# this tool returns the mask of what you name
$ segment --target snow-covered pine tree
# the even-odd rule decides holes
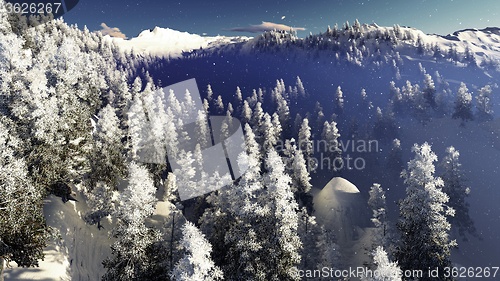
[[[297,136],[299,132],[303,119],[299,112],[297,113],[294,120],[293,129],[292,135],[293,135]]]
[[[299,95],[304,98],[305,96],[306,98],[306,92],[303,84],[299,76],[297,76],[296,83],[297,90]]]
[[[298,232],[303,246],[302,247],[300,252],[301,256],[301,262],[299,268],[304,270],[313,269],[319,269],[322,261],[322,255],[317,253],[321,253],[326,249],[320,242],[323,238],[324,233],[322,227],[316,222],[316,218],[308,213],[307,209],[305,207],[300,210],[299,216],[299,221]],[[332,263],[330,266],[331,267],[335,266]]]
[[[276,139],[276,143],[277,143],[281,140],[283,132],[283,127],[279,117],[277,113],[275,111],[272,115],[272,123],[274,127],[274,138]]]
[[[88,224],[93,225],[97,224],[97,228],[100,229],[102,228],[101,221],[104,218],[112,214],[114,210],[113,193],[113,189],[108,186],[102,182],[97,182],[91,191],[87,193],[87,198],[86,202],[89,207],[89,211],[85,214],[84,219]]]
[[[240,88],[241,87],[237,86],[235,94],[235,98],[236,104],[237,107],[241,106],[241,104],[243,101],[242,93]]]
[[[306,160],[309,164],[313,155],[313,142],[311,139],[311,128],[309,125],[309,121],[306,117],[302,121],[298,136],[298,147],[300,151],[304,154],[304,157]]]
[[[263,223],[270,214],[270,210],[262,207],[265,200],[262,196],[264,189],[260,172],[259,150],[252,131],[247,125],[245,139],[247,153],[240,154],[238,158],[238,166],[243,174],[238,185],[226,190],[221,190],[216,206],[219,211],[214,212],[204,223],[215,220],[217,227],[211,231],[213,237],[218,237],[221,241],[216,241],[222,249],[224,255],[222,263],[226,278],[238,280],[262,280],[266,275],[267,267],[266,260],[262,258],[268,233],[262,229]]]
[[[93,147],[90,158],[91,158],[90,164],[91,168],[89,175],[89,185],[88,189],[91,190],[96,186],[97,182],[102,182],[104,183],[113,189],[117,188],[117,181],[124,176],[126,171],[125,157],[122,153],[122,144],[121,140],[123,133],[120,128],[119,120],[115,113],[115,109],[109,104],[99,112],[95,130],[93,134],[94,138]]]
[[[213,91],[210,84],[208,84],[207,87],[207,92],[206,90],[207,95],[206,100],[207,98],[208,102],[212,102],[213,98]]]
[[[276,132],[274,131],[277,129],[281,129],[280,127],[276,128],[272,122],[271,116],[267,113],[265,113],[264,116],[262,125],[259,129],[259,135],[261,136],[260,141],[263,150],[263,154],[275,145],[276,145],[279,139]]]
[[[148,128],[150,124],[147,120],[142,100],[140,94],[136,94],[133,99],[132,105],[127,113],[128,123],[128,142],[129,140],[128,149],[129,153],[128,157],[135,161],[145,161],[147,156],[145,148],[148,148],[148,144],[151,140],[151,130]]]
[[[454,214],[454,210],[445,205],[449,198],[442,190],[443,183],[442,179],[434,176],[435,170],[434,162],[438,159],[428,143],[420,145],[415,144],[412,150],[415,154],[415,158],[408,162],[408,169],[402,172],[402,176],[405,180],[407,197],[399,202],[400,212],[400,220],[397,226],[400,232],[401,238],[400,245],[396,255],[403,270],[421,270],[425,273],[423,280],[432,280],[429,276],[425,274],[430,267],[440,269],[440,279],[445,280],[450,279],[444,277],[444,268],[451,265],[450,256],[451,248],[456,245],[456,241],[449,241],[449,233],[451,226],[446,217]]]
[[[252,95],[246,99],[248,102],[251,108],[254,108],[256,106],[257,102],[262,102],[259,98],[255,89],[252,90]]]
[[[208,117],[206,112],[199,110],[198,113],[196,121],[196,125],[197,143],[203,148],[207,148],[212,143],[211,138],[208,121]]]
[[[399,266],[397,262],[393,262],[389,260],[387,253],[381,245],[374,250],[373,255],[373,261],[376,266],[376,271],[371,271],[377,273],[367,277],[367,280],[374,281],[401,281],[402,279],[403,273]]]
[[[180,245],[186,252],[184,256],[176,265],[171,274],[172,280],[179,281],[205,281],[222,280],[223,276],[222,272],[214,263],[211,258],[212,247],[198,228],[190,222],[186,222],[182,228],[183,236]]]
[[[334,98],[335,104],[335,108],[337,115],[341,115],[343,113],[344,109],[344,102],[343,93],[341,87],[342,86],[338,86],[336,90]]]
[[[492,103],[491,98],[492,90],[490,85],[486,85],[479,90],[478,96],[476,96],[477,105],[476,106],[477,112],[477,116],[480,121],[485,121],[492,120],[493,118],[493,114]]]
[[[279,117],[279,120],[283,128],[283,130],[285,134],[286,135],[291,133],[290,128],[291,130],[290,123],[290,110],[287,101],[283,97],[281,94],[277,96],[277,113]]]
[[[376,233],[374,239],[377,246],[386,246],[386,238],[387,228],[386,215],[387,211],[385,191],[383,189],[378,183],[374,183],[370,189],[369,193],[369,197],[368,204],[373,212],[372,218],[371,220],[374,224],[376,228]]]
[[[334,159],[341,159],[342,150],[340,146],[339,139],[340,135],[339,131],[337,127],[337,123],[334,121],[331,122],[325,121],[323,125],[323,129],[322,134],[323,139],[326,143],[326,153],[330,158],[330,162],[337,161]],[[337,168],[333,166],[334,170]]]
[[[294,186],[298,189],[299,193],[308,193],[311,189],[312,186],[310,182],[311,178],[308,169],[306,161],[303,155],[300,150],[295,153],[292,164],[293,171],[292,175]]]
[[[257,102],[253,111],[253,113],[251,121],[252,128],[257,129],[261,128],[263,122],[264,116],[264,112],[262,106],[263,105],[259,102]]]
[[[296,274],[298,265],[301,259],[300,252],[302,244],[298,235],[298,206],[294,199],[291,189],[291,178],[285,173],[285,169],[281,159],[276,150],[272,149],[267,153],[266,166],[268,172],[266,176],[265,183],[267,190],[266,196],[269,202],[272,216],[264,225],[269,231],[267,241],[269,248],[274,254],[270,253],[265,257],[270,268],[267,273],[267,280],[300,280]]]
[[[156,203],[155,195],[156,191],[153,181],[147,169],[131,161],[128,167],[128,185],[121,195],[116,214],[118,220],[116,228],[113,231],[113,235],[117,240],[111,247],[113,256],[106,259],[103,264],[107,270],[102,280],[164,280],[160,274],[154,268],[156,264],[151,261],[158,253],[151,251],[156,244],[160,239],[160,233],[156,230],[145,225],[145,221],[149,216],[153,215]],[[163,274],[166,275],[166,268]]]
[[[461,82],[460,86],[457,93],[455,103],[454,112],[452,116],[455,120],[459,118],[462,120],[462,125],[464,125],[466,121],[473,120],[472,105],[472,96],[467,87],[465,83]]]
[[[310,181],[311,179],[307,164],[302,152],[298,149],[293,138],[290,140],[286,140],[283,152],[285,156],[284,159],[286,170],[292,179],[292,191],[299,202],[300,207],[305,206],[307,207],[308,211],[312,212],[312,197],[309,193],[312,187]]]
[[[252,118],[253,113],[251,109],[247,100],[246,99],[243,103],[242,109],[241,112],[241,118],[242,124],[249,123]]]
[[[399,177],[401,172],[404,168],[402,160],[402,156],[401,141],[397,138],[392,141],[391,151],[390,149],[388,156],[387,157],[387,164],[386,162],[387,167],[391,173],[391,174],[396,175]]]
[[[388,143],[398,136],[398,127],[396,124],[396,120],[392,111],[392,107],[390,105],[384,112],[378,106],[376,109],[376,120],[373,129],[373,136],[377,139]],[[425,114],[416,113],[418,117],[416,118],[422,122],[426,122],[427,118]]]
[[[220,95],[218,95],[216,101],[215,100],[215,105],[216,113],[219,114],[223,114],[224,112],[224,104],[222,98],[222,96]]]
[[[467,180],[461,168],[462,165],[459,161],[460,152],[451,146],[446,149],[446,154],[440,163],[443,170],[442,178],[444,183],[443,190],[449,197],[449,201],[448,205],[455,210],[455,216],[451,217],[450,220],[452,227],[456,227],[460,235],[464,238],[466,238],[466,233],[475,234],[475,230],[474,223],[469,214],[469,205],[467,202],[467,198],[470,193],[470,189],[466,184]]]
[[[48,238],[48,232],[43,213],[43,197],[44,191],[34,185],[28,175],[28,171],[26,163],[23,159],[19,158],[21,154],[22,141],[12,134],[1,118],[0,120],[0,223],[0,280],[3,280],[4,262],[8,263],[12,261],[23,267],[38,266],[38,261],[43,259],[44,255],[43,251],[46,245],[46,241]]]
[[[435,98],[436,90],[434,82],[431,76],[431,75],[427,74],[424,74],[424,85],[423,94],[426,104],[432,108],[436,108],[436,103]]]

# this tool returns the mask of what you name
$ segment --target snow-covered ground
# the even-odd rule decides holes
[[[110,254],[110,246],[112,241],[109,237],[109,232],[111,228],[108,222],[103,221],[104,229],[99,231],[96,226],[92,226],[88,225],[81,219],[81,215],[87,210],[82,197],[77,195],[76,198],[80,202],[69,201],[65,203],[58,197],[50,195],[45,202],[44,213],[48,224],[54,231],[54,238],[49,241],[48,245],[44,252],[45,254],[45,260],[41,261],[38,268],[20,268],[16,266],[5,271],[5,280],[10,280],[14,281],[23,280],[99,280],[104,270],[101,262]]]
[[[82,217],[88,210],[84,200],[78,192],[76,198],[78,202],[70,201],[63,203],[61,198],[51,195],[45,200],[44,213],[48,224],[54,231],[54,238],[50,240],[45,250],[45,259],[39,263],[39,268],[20,268],[13,262],[11,268],[5,270],[5,281],[52,280],[93,281],[100,280],[105,271],[102,261],[112,253],[110,247],[114,240],[110,234],[113,226],[109,220],[102,220],[103,229],[99,230],[96,226],[86,224]],[[151,219],[152,224],[160,227],[168,213],[170,203],[159,201],[154,215]]]

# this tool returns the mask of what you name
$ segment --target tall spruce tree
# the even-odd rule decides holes
[[[464,125],[466,121],[473,120],[472,105],[472,96],[468,89],[466,85],[462,82],[458,90],[455,102],[454,112],[452,116],[455,119],[462,119],[462,125]]]
[[[113,256],[106,259],[103,264],[107,271],[103,277],[103,280],[164,280],[165,276],[160,276],[154,268],[155,264],[152,260],[156,254],[153,250],[155,245],[160,239],[160,235],[159,231],[145,225],[145,221],[149,216],[153,215],[156,202],[155,194],[156,190],[154,186],[153,181],[147,169],[133,162],[129,163],[128,178],[128,185],[121,195],[120,201],[116,215],[118,219],[117,226],[113,231],[113,236],[118,239],[111,247]]]
[[[44,192],[35,186],[28,175],[27,167],[25,161],[18,156],[23,154],[18,149],[23,146],[20,139],[10,134],[9,129],[0,120],[0,225],[0,280],[3,280],[4,262],[8,263],[12,261],[23,267],[38,266],[38,261],[44,258],[43,249],[45,248],[48,231],[43,214],[43,200]]]
[[[441,176],[444,182],[443,190],[449,197],[449,204],[455,211],[455,216],[449,219],[453,226],[457,228],[460,235],[464,238],[466,238],[466,233],[475,235],[475,230],[474,223],[469,214],[469,206],[467,199],[470,193],[470,189],[466,184],[467,180],[461,167],[462,165],[459,161],[460,152],[451,146],[446,149],[446,154],[440,163],[442,168],[444,169],[442,176]]]
[[[401,173],[407,186],[406,191],[407,196],[399,202],[400,212],[400,220],[397,226],[400,232],[401,240],[397,256],[403,270],[422,270],[425,274],[421,280],[435,280],[426,274],[430,267],[439,269],[441,280],[450,280],[444,276],[444,268],[451,266],[450,255],[451,248],[455,246],[457,242],[449,240],[449,233],[451,226],[447,219],[447,215],[453,215],[454,210],[445,205],[449,198],[442,190],[443,182],[441,178],[434,176],[435,170],[434,162],[438,161],[428,142],[421,145],[415,144],[412,150],[415,154],[415,158],[408,162],[408,168]]]

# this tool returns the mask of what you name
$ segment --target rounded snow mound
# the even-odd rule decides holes
[[[316,215],[318,219],[323,221],[327,224],[331,223],[335,221],[334,217],[338,216],[340,213],[357,205],[358,197],[360,193],[359,189],[353,184],[344,178],[336,177],[326,184],[325,187],[314,195],[314,203],[316,211]]]
[[[333,191],[347,193],[360,193],[359,189],[353,184],[347,180],[341,177],[335,177],[324,187],[321,193],[325,192],[326,193]]]

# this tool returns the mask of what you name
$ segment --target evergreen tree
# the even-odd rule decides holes
[[[302,124],[303,120],[302,115],[301,117],[300,113],[297,113],[295,117],[295,118],[293,126],[293,135],[298,135],[300,128]]]
[[[387,159],[387,164],[386,162],[387,167],[391,173],[393,175],[397,175],[398,178],[400,175],[401,170],[404,168],[402,160],[402,153],[401,144],[400,140],[396,138],[392,142],[391,150],[389,152]]]
[[[127,114],[128,120],[128,143],[129,158],[135,161],[148,162],[148,154],[147,156],[149,142],[151,141],[150,135],[151,131],[149,127],[150,123],[147,121],[147,117],[145,113],[143,103],[140,94],[136,94],[133,99],[132,104]]]
[[[424,274],[423,280],[432,280],[431,276],[425,275],[429,268],[439,268],[440,276],[444,281],[450,279],[444,277],[444,268],[451,265],[450,256],[451,248],[457,245],[455,241],[449,241],[450,224],[445,216],[452,215],[454,211],[445,205],[449,198],[442,190],[443,183],[442,179],[434,176],[435,170],[434,162],[437,161],[437,156],[432,152],[431,147],[427,142],[420,146],[415,144],[412,150],[415,154],[415,158],[408,162],[408,169],[402,172],[402,176],[405,180],[407,197],[399,203],[401,219],[398,224],[401,236],[401,243],[397,253],[397,256],[403,270],[422,270]]]
[[[298,226],[298,206],[294,199],[291,190],[291,178],[285,174],[283,162],[276,151],[273,149],[268,152],[266,160],[266,167],[269,172],[266,176],[267,198],[271,198],[269,209],[273,215],[271,218],[270,225],[264,225],[270,228],[269,247],[275,253],[267,257],[271,270],[268,274],[268,280],[299,280],[296,274],[297,270],[296,266],[301,262],[300,251],[302,245],[297,232]]]
[[[3,280],[4,260],[7,264],[12,261],[23,267],[38,266],[38,261],[43,259],[44,255],[43,251],[46,245],[46,241],[48,237],[48,231],[43,214],[43,200],[44,192],[35,186],[28,175],[27,165],[25,161],[18,156],[22,154],[19,150],[22,146],[21,140],[11,134],[6,125],[0,120],[0,227],[0,280]]]
[[[325,121],[323,125],[323,130],[322,135],[323,139],[326,143],[326,147],[325,147],[327,155],[330,157],[330,161],[332,162],[336,159],[341,159],[341,154],[342,152],[339,141],[340,134],[335,121],[330,122]],[[333,168],[336,169],[336,167]]]
[[[297,76],[296,83],[296,85],[298,93],[301,97],[305,97],[306,96],[306,92],[303,84],[299,76]]]
[[[326,247],[319,242],[324,238],[324,232],[321,226],[316,222],[316,218],[309,214],[306,208],[302,208],[299,214],[299,222],[298,231],[301,241],[302,245],[303,245],[300,252],[301,256],[301,262],[299,268],[304,270],[313,269],[319,269],[321,265],[322,261],[322,255],[317,253],[324,253]],[[331,263],[329,267],[334,267]]]
[[[313,154],[313,142],[311,139],[311,129],[309,125],[309,122],[307,118],[304,118],[300,127],[298,137],[298,144],[299,150],[301,150],[302,151],[307,162],[309,164],[311,160],[310,160]]]
[[[475,229],[474,224],[469,214],[469,205],[467,202],[467,198],[470,193],[470,189],[466,184],[466,178],[461,168],[462,165],[459,161],[459,152],[453,146],[446,148],[446,155],[441,162],[441,166],[444,170],[442,177],[444,183],[443,190],[449,197],[449,206],[455,210],[455,216],[450,218],[453,227],[456,227],[463,238],[466,238],[466,233],[475,234]]]
[[[267,113],[265,113],[264,116],[262,125],[259,129],[259,134],[261,137],[261,142],[260,142],[262,146],[263,152],[267,151],[272,147],[277,144],[277,143],[279,139],[275,130],[280,129],[282,128],[276,128],[272,122],[271,116]]]
[[[455,102],[454,112],[452,116],[455,119],[460,118],[462,121],[463,126],[465,121],[473,120],[472,105],[472,96],[469,92],[467,86],[462,82],[458,90]]]
[[[218,95],[216,100],[215,103],[215,109],[216,109],[218,114],[223,114],[224,110],[224,105],[221,95]]]
[[[107,271],[103,277],[103,280],[164,280],[165,276],[159,276],[156,270],[153,269],[156,264],[151,260],[159,253],[152,251],[156,244],[160,239],[160,233],[156,230],[145,225],[145,219],[153,215],[156,202],[155,194],[156,190],[154,186],[153,181],[147,169],[131,161],[128,168],[128,186],[121,195],[116,215],[118,219],[117,227],[113,231],[113,236],[118,239],[111,247],[113,256],[106,259],[103,264]]]
[[[490,85],[486,85],[479,90],[479,94],[476,98],[477,104],[476,106],[478,119],[484,121],[492,120],[493,118],[493,113],[491,97],[492,92],[491,87]]]
[[[117,181],[124,176],[126,168],[124,162],[125,160],[122,154],[122,146],[121,139],[123,134],[119,126],[119,120],[112,105],[108,105],[99,112],[94,134],[94,140],[90,163],[91,167],[91,171],[89,177],[89,190],[92,190],[99,181],[104,182],[112,188],[117,188]]]
[[[98,182],[94,187],[88,194],[88,197],[86,201],[89,207],[90,211],[85,214],[84,220],[91,225],[97,224],[98,229],[102,228],[101,224],[101,220],[106,217],[112,214],[114,209],[113,194],[113,190],[104,183]]]
[[[243,101],[242,93],[240,87],[237,86],[236,92],[235,95],[236,100],[237,104],[236,102],[237,107],[241,106],[241,104]]]
[[[308,211],[312,213],[312,197],[309,193],[312,187],[310,181],[311,179],[307,164],[302,152],[298,150],[293,138],[290,140],[286,140],[284,149],[283,154],[284,152],[285,157],[283,158],[287,173],[292,179],[292,190],[301,207],[304,206],[306,207]]]
[[[262,108],[262,104],[259,102],[257,102],[255,108],[254,108],[251,122],[252,128],[258,129],[262,127],[262,125],[264,117],[264,112]]]
[[[427,74],[424,74],[424,86],[423,93],[427,106],[430,106],[431,108],[435,108],[436,106],[435,96],[436,92],[435,85],[431,75]]]
[[[252,118],[252,114],[253,116],[252,110],[249,105],[247,100],[246,99],[243,103],[243,105],[241,113],[241,118],[242,124],[249,123]]]
[[[402,281],[402,271],[399,267],[397,262],[391,262],[388,257],[387,253],[382,246],[378,246],[373,253],[373,261],[376,266],[376,270],[377,274],[374,274],[368,278],[368,280],[377,281]]]
[[[207,148],[212,141],[211,140],[207,114],[206,112],[199,110],[198,115],[196,120],[196,124],[197,142],[203,148]]]
[[[281,123],[284,128],[284,132],[289,133],[290,131],[290,127],[289,129],[290,123],[290,110],[287,102],[285,99],[281,94],[277,94],[277,99],[276,101],[277,105],[277,109],[276,113],[278,114],[280,123]]]
[[[183,235],[181,243],[181,247],[187,252],[184,256],[176,265],[171,274],[172,280],[179,281],[202,281],[222,280],[223,278],[222,271],[215,265],[210,256],[212,251],[210,243],[206,240],[204,236],[196,226],[190,222],[186,222],[182,229]]]
[[[337,110],[337,114],[339,115],[343,113],[344,109],[344,102],[343,93],[340,86],[338,86],[335,93],[335,109]]]
[[[385,191],[383,189],[380,184],[374,183],[370,189],[369,193],[369,197],[368,204],[371,208],[373,212],[372,218],[371,220],[374,224],[377,230],[376,236],[374,237],[376,241],[375,242],[379,245],[385,246],[386,242],[387,225],[386,220],[386,215],[387,211]]]
[[[210,84],[208,84],[207,87],[207,96],[206,98],[210,103],[213,99],[213,92]]]

